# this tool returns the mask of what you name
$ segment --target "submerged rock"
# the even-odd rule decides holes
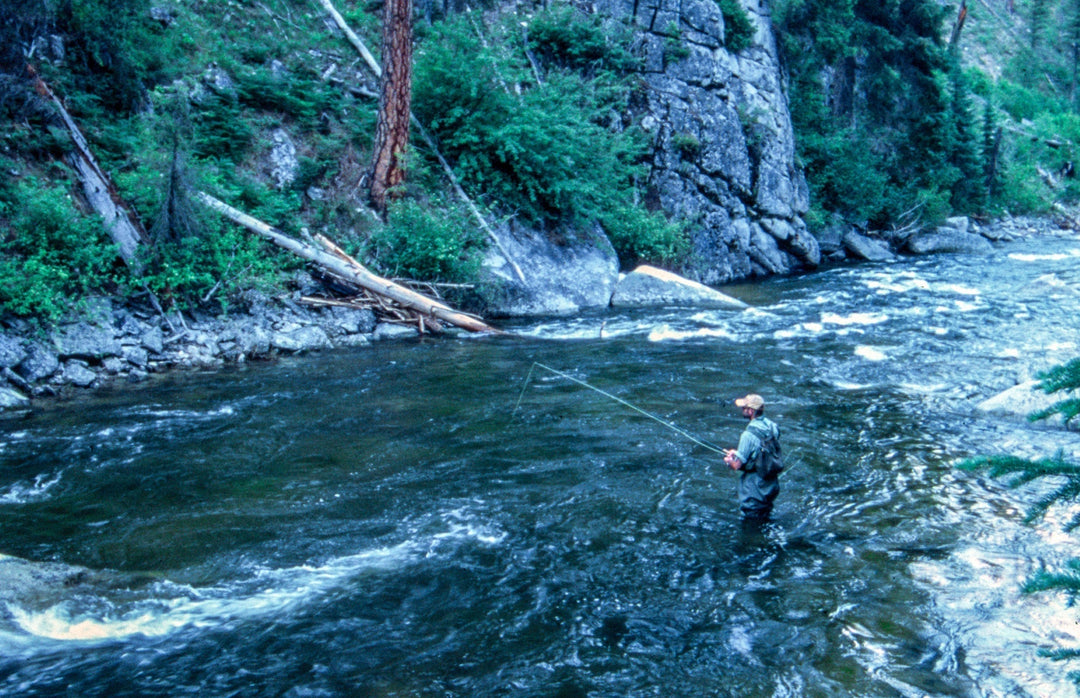
[[[92,580],[95,575],[90,569],[53,562],[33,562],[19,558],[0,554],[0,604],[16,604],[23,607],[36,607],[42,605],[51,605],[70,593],[72,589]]]
[[[1008,415],[1025,418],[1031,414],[1044,410],[1069,397],[1075,397],[1074,394],[1063,395],[1059,393],[1048,394],[1039,387],[1040,381],[1036,380],[1029,380],[1012,387],[977,404],[976,408],[979,412]],[[1062,425],[1063,419],[1059,414],[1045,420],[1048,424]]]

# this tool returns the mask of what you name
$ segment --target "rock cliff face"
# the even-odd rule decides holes
[[[642,122],[654,135],[654,161],[650,179],[651,205],[691,223],[692,256],[683,272],[705,284],[718,284],[750,276],[787,273],[801,266],[817,266],[821,251],[800,217],[808,208],[808,188],[795,163],[794,137],[768,5],[761,0],[741,0],[757,31],[751,45],[736,54],[725,49],[725,21],[715,0],[605,0],[598,6],[615,20],[631,20],[641,33],[645,44],[645,76],[648,86],[649,112]],[[675,40],[687,49],[673,58],[669,47]]]
[[[690,223],[691,254],[680,272],[698,282],[715,285],[753,276],[781,274],[820,263],[821,254],[817,240],[809,233],[801,217],[808,208],[808,187],[795,162],[794,137],[769,9],[765,0],[740,0],[756,31],[751,45],[735,54],[725,48],[725,21],[715,0],[597,0],[592,9],[612,22],[633,26],[643,53],[647,103],[644,114],[635,115],[654,140],[647,206]],[[607,287],[615,282],[596,278],[595,268],[560,267],[566,281],[549,278],[518,280],[507,273],[505,261],[492,254],[488,267],[502,289],[500,297],[491,299],[495,314],[535,314],[549,306],[550,312],[570,312],[589,305],[560,296],[559,287],[574,288],[572,279],[584,276]],[[500,233],[506,248],[513,248],[522,269],[533,267],[533,254],[513,231],[505,228]],[[605,254],[614,260],[610,247],[597,246],[592,234],[569,244],[590,249],[589,253],[576,252],[569,257],[589,258]]]

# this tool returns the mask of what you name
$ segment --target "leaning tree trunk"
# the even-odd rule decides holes
[[[408,142],[410,122],[412,63],[412,0],[386,0],[384,12],[382,67],[380,101],[375,140],[371,182],[371,199],[376,211],[385,215],[388,199],[393,197],[404,180],[404,157]]]

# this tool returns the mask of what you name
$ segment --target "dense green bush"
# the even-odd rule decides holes
[[[613,213],[631,210],[638,181],[644,181],[646,142],[640,131],[621,122],[637,84],[628,69],[637,65],[624,46],[602,34],[596,20],[564,7],[536,15],[528,26],[529,45],[522,45],[516,16],[491,29],[492,38],[479,37],[471,20],[449,21],[433,27],[416,57],[413,108],[437,135],[441,146],[469,191],[482,192],[499,212],[520,217],[525,223],[553,231],[567,225],[584,230],[597,220],[617,233],[617,248],[624,263],[672,245],[659,242],[658,223],[643,211],[623,218],[636,223],[619,223]],[[630,236],[638,230],[649,238],[638,244]],[[530,63],[525,48],[530,48],[537,63]]]
[[[485,239],[469,215],[458,207],[441,202],[426,205],[410,200],[400,200],[389,205],[387,224],[374,232],[369,241],[367,256],[376,261],[380,269],[391,275],[413,279],[447,282],[467,282],[473,280],[480,262],[480,253]]]
[[[74,206],[68,193],[70,183],[61,181],[48,183],[29,176],[0,186],[0,286],[0,311],[46,319],[57,319],[72,309],[72,300],[90,291],[108,290],[114,283],[113,270],[117,257],[115,247],[108,238],[99,219],[80,214]]]
[[[685,227],[681,224],[669,222],[662,212],[650,212],[639,206],[624,205],[600,216],[600,221],[624,265],[628,267],[640,262],[673,262],[686,253],[688,244]]]

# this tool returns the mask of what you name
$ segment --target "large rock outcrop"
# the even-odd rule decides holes
[[[821,249],[801,218],[808,207],[808,187],[795,162],[794,137],[778,53],[767,5],[761,0],[740,0],[756,32],[750,45],[736,53],[725,48],[725,22],[715,0],[599,0],[591,8],[614,24],[634,26],[642,56],[646,103],[634,118],[652,137],[653,149],[646,204],[673,219],[690,222],[691,253],[679,273],[710,286],[750,277],[786,273],[821,263]],[[487,262],[502,296],[486,299],[495,314],[535,314],[569,312],[609,302],[604,293],[584,295],[574,289],[581,277],[575,264],[532,275],[524,283],[508,274],[497,254],[491,253]],[[503,245],[530,263],[517,262],[525,270],[540,256],[554,252],[577,259],[607,256],[610,246],[598,241],[592,231],[565,245],[550,245],[538,236],[503,229],[499,234]],[[609,284],[609,273],[592,277]]]
[[[692,256],[682,271],[690,278],[712,285],[756,275],[781,274],[820,263],[820,248],[801,218],[809,206],[808,186],[795,164],[794,137],[778,53],[767,5],[759,0],[740,1],[757,31],[750,46],[734,54],[725,47],[726,29],[718,4],[712,0],[602,0],[598,7],[618,20],[630,19],[642,34],[646,50],[644,78],[648,86],[648,113],[642,121],[654,136],[654,153],[650,183],[650,204],[671,216],[691,222]],[[684,57],[671,57],[671,41],[681,41],[688,51]]]

